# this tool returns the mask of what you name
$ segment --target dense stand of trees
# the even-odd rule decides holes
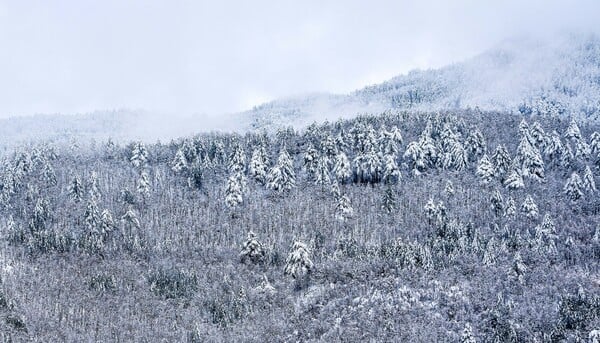
[[[536,341],[589,340],[600,326],[600,201],[596,187],[600,166],[600,127],[561,119],[470,111],[434,114],[395,112],[311,125],[299,132],[289,127],[273,133],[203,134],[163,144],[117,143],[76,147],[47,144],[19,148],[3,160],[0,175],[0,306],[2,339],[50,341],[355,341]]]

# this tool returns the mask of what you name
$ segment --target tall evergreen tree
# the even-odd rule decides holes
[[[533,140],[535,147],[541,150],[544,149],[546,142],[546,135],[544,130],[541,125],[538,121],[537,121],[532,124],[532,125],[530,129],[530,134]]]
[[[485,153],[486,149],[486,143],[483,135],[479,129],[475,128],[475,129],[470,130],[465,143],[466,150],[468,155],[472,161],[476,161],[476,158],[480,156]]]
[[[314,265],[310,257],[310,252],[306,244],[299,241],[295,241],[287,257],[285,266],[284,273],[291,276],[295,279],[301,278],[310,273],[313,269]]]
[[[515,278],[522,284],[525,282],[525,274],[528,268],[527,267],[523,261],[520,253],[516,252],[513,259],[511,267],[509,271],[509,275],[513,276]]]
[[[582,136],[578,125],[574,118],[573,118],[570,123],[565,133],[565,138],[573,140],[581,140]]]
[[[264,258],[265,254],[262,243],[257,239],[256,235],[253,231],[249,231],[246,241],[243,243],[242,248],[239,255],[242,263],[248,262],[257,263],[261,262]]]
[[[511,190],[524,188],[524,182],[522,177],[519,171],[515,170],[513,170],[508,176],[505,180],[504,183],[505,187],[506,187]]]
[[[468,323],[467,323],[464,328],[461,336],[461,340],[460,343],[475,343],[477,342],[472,331],[472,328],[470,324]]]
[[[502,216],[504,213],[505,206],[504,205],[504,201],[502,195],[498,189],[496,189],[492,195],[490,199],[492,207],[492,208],[497,216]]]
[[[383,159],[383,168],[382,177],[384,182],[388,184],[395,183],[399,181],[401,177],[401,173],[399,168],[397,164],[395,155],[385,155]]]
[[[583,181],[582,183],[585,190],[592,193],[596,191],[596,185],[594,175],[590,167],[586,165],[583,176]]]
[[[492,157],[492,161],[495,173],[495,174],[500,180],[504,181],[506,175],[509,170],[512,163],[512,160],[509,153],[504,145],[500,144],[497,147]]]
[[[334,163],[333,172],[337,180],[338,181],[343,184],[349,181],[352,175],[351,167],[350,162],[344,152],[341,152],[336,155]]]
[[[559,134],[555,131],[553,131],[547,141],[544,149],[544,153],[550,161],[556,161],[558,162],[564,148]]]
[[[142,142],[135,142],[132,148],[130,160],[134,167],[138,168],[142,168],[146,166],[148,159],[148,152]]]
[[[600,157],[600,133],[596,131],[590,135],[590,149],[592,154],[596,157]]]
[[[151,190],[151,185],[149,176],[147,172],[146,171],[142,171],[138,180],[137,187],[137,191],[143,196],[147,196],[150,194]]]
[[[183,151],[180,147],[176,153],[174,158],[172,162],[172,170],[177,173],[181,172],[187,169],[188,165],[188,164]]]
[[[288,191],[296,186],[296,178],[295,173],[293,167],[293,163],[288,153],[284,147],[282,147],[276,165],[271,168],[267,178],[267,188],[271,189],[278,192]]]
[[[97,174],[94,170],[90,175],[88,182],[88,192],[89,196],[94,198],[99,200],[100,196],[99,183]]]
[[[77,176],[75,176],[69,185],[68,190],[69,195],[74,202],[80,202],[84,194],[84,187],[82,183],[80,178]]]
[[[505,216],[508,217],[513,217],[516,213],[516,205],[515,200],[511,197],[509,197],[506,202],[505,211]]]
[[[228,178],[225,191],[225,203],[230,209],[234,209],[238,207],[243,201],[243,197],[242,186],[240,185],[240,181],[237,173],[232,173]]]
[[[317,161],[317,165],[315,171],[315,184],[319,185],[323,188],[331,183],[330,171],[329,167],[330,163],[329,158],[325,155],[321,155]]]
[[[563,189],[564,192],[567,196],[572,202],[576,202],[580,200],[584,195],[582,190],[584,187],[583,183],[580,177],[577,172],[573,172],[570,177],[567,181]]]
[[[388,214],[393,212],[396,208],[396,197],[392,188],[388,186],[385,191],[382,198],[382,203],[381,208]]]
[[[522,213],[524,213],[527,218],[533,219],[538,217],[538,212],[539,214],[538,208],[531,195],[527,195],[525,200],[521,206],[520,209]]]
[[[447,180],[444,190],[444,193],[447,198],[454,196],[455,192],[454,186],[451,180]]]
[[[336,218],[341,221],[344,222],[349,219],[353,216],[354,211],[351,205],[350,199],[347,195],[341,194],[336,198],[336,207],[335,205]]]
[[[318,151],[314,148],[312,144],[311,143],[304,154],[304,163],[303,167],[309,179],[314,179],[314,174],[316,170],[317,166],[318,158]]]
[[[495,172],[494,168],[492,164],[487,155],[488,154],[484,154],[479,163],[477,169],[476,173],[480,178],[482,182],[486,184],[490,182],[493,179]]]
[[[544,163],[538,148],[537,148],[531,143],[532,139],[527,133],[521,138],[514,161],[515,165],[519,168],[523,177],[531,177],[535,179],[540,180],[544,178]]]

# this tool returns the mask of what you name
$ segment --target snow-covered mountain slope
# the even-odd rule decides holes
[[[478,107],[484,110],[496,110],[549,115],[567,115],[595,121],[600,121],[600,37],[591,35],[575,35],[571,34],[544,41],[537,39],[516,39],[504,42],[495,48],[466,61],[435,70],[416,70],[404,75],[400,75],[380,84],[369,86],[346,95],[321,94],[278,100],[264,104],[244,113],[255,127],[285,124],[294,122],[301,124],[324,118],[330,119],[393,108],[431,111],[431,110]]]

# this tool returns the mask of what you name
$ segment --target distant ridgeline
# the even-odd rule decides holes
[[[566,35],[546,43],[524,39],[506,42],[498,47],[469,60],[435,70],[413,71],[377,85],[369,86],[346,95],[318,94],[278,100],[258,106],[245,114],[252,118],[254,127],[267,127],[285,124],[291,121],[305,124],[325,118],[331,120],[363,113],[374,113],[388,109],[398,109],[423,111],[476,108],[533,115],[568,116],[583,120],[600,121],[600,39],[596,36]]]
[[[349,119],[361,114],[374,114],[390,111],[425,112],[470,109],[479,109],[485,111],[497,111],[526,115],[575,118],[579,121],[600,122],[600,40],[597,36],[567,35],[545,43],[532,40],[512,40],[469,60],[433,70],[413,71],[377,85],[372,85],[348,94],[314,94],[277,100],[260,105],[248,111],[231,115],[237,127],[224,126],[220,128],[241,131],[253,129],[274,131],[286,126],[304,127],[314,122],[334,121],[340,118]],[[206,120],[203,116],[187,116],[159,115],[146,112],[121,110],[78,115],[41,115],[0,120],[0,151],[7,146],[13,146],[27,142],[44,140],[65,141],[76,139],[80,141],[105,140],[110,137],[117,141],[140,139],[148,141],[174,138],[195,131],[207,131]],[[210,129],[220,129],[214,122]]]

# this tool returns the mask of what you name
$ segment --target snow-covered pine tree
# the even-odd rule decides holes
[[[79,176],[75,176],[69,185],[68,190],[69,195],[71,199],[75,202],[79,202],[83,198],[84,192],[84,187]]]
[[[100,194],[99,185],[97,174],[94,170],[90,175],[88,182],[88,192],[89,196],[93,198],[98,199],[100,198]]]
[[[36,202],[31,218],[29,222],[29,227],[31,232],[34,233],[40,232],[46,229],[46,222],[50,217],[50,205],[47,199],[41,197],[36,200]]]
[[[600,343],[600,329],[594,329],[596,330],[591,330],[588,335],[588,341],[591,343]]]
[[[469,157],[469,160],[474,161],[480,156],[485,153],[486,149],[486,143],[483,135],[478,128],[474,128],[469,131],[465,144],[465,148]]]
[[[241,145],[236,143],[233,148],[233,150],[230,157],[228,166],[230,173],[238,174],[239,173],[244,174],[246,169],[246,156],[244,151]]]
[[[500,144],[496,148],[492,157],[492,161],[496,175],[500,180],[504,181],[507,173],[510,169],[511,163],[512,165],[512,160],[510,155],[504,145]]]
[[[324,190],[326,186],[331,183],[330,171],[329,167],[330,163],[329,159],[326,155],[322,155],[318,157],[316,168],[314,172],[315,176],[315,184],[321,186],[322,190]]]
[[[93,197],[87,200],[86,209],[84,213],[84,220],[86,227],[88,233],[92,233],[99,232],[99,227],[101,222],[101,218],[100,213],[96,201]]]
[[[401,177],[401,173],[399,168],[397,164],[395,155],[385,155],[383,159],[383,181],[388,184],[397,183]]]
[[[590,146],[586,143],[584,139],[580,139],[575,142],[575,158],[580,159],[578,160],[584,161],[588,160],[591,154],[591,150]]]
[[[335,199],[341,195],[341,191],[338,182],[335,180],[332,181],[334,182],[331,182],[330,192],[331,194],[334,198]]]
[[[545,254],[555,254],[557,251],[555,240],[557,237],[555,230],[555,225],[553,221],[548,213],[546,213],[540,225],[536,226],[535,231],[535,248],[539,251]]]
[[[530,132],[534,144],[538,149],[543,150],[545,146],[546,142],[546,135],[544,130],[538,120],[531,125]]]
[[[256,235],[253,231],[249,231],[246,240],[243,244],[240,254],[240,259],[243,264],[248,261],[252,263],[258,263],[262,261],[265,255],[265,251],[264,250],[261,242],[257,239]]]
[[[433,198],[430,198],[425,205],[424,208],[425,213],[430,225],[435,219],[436,219],[438,210]]]
[[[111,213],[108,209],[104,209],[106,210],[103,210],[100,216],[100,230],[101,234],[105,236],[113,230],[114,226],[114,222],[113,217]]]
[[[527,270],[528,269],[524,262],[523,261],[520,252],[516,252],[513,259],[510,270],[509,271],[509,275],[516,278],[519,282],[519,283],[523,284],[525,280],[524,278]]]
[[[454,196],[455,192],[454,186],[451,180],[447,180],[447,181],[444,188],[444,193],[447,198]]]
[[[335,142],[334,138],[328,133],[327,132],[325,136],[321,141],[321,154],[325,156],[330,160],[338,153],[338,149]]]
[[[268,156],[265,148],[263,144],[261,143],[254,149],[251,158],[249,165],[249,169],[250,177],[259,183],[264,185],[266,183],[268,171]]]
[[[130,161],[133,165],[135,167],[140,169],[146,166],[148,159],[148,153],[143,143],[141,142],[135,142],[133,145],[131,153]]]
[[[570,123],[564,135],[566,139],[575,140],[580,140],[582,137],[579,127],[577,123],[574,118],[572,119],[571,119]]]
[[[502,195],[498,189],[496,189],[492,195],[490,199],[492,207],[497,217],[498,216],[503,216],[505,207],[504,202]]]
[[[271,189],[278,192],[288,191],[295,187],[296,183],[296,178],[295,173],[293,167],[293,163],[285,147],[282,147],[276,165],[271,168],[267,178],[267,188]]]
[[[515,170],[513,170],[506,178],[504,182],[504,186],[509,189],[513,190],[518,189],[520,189],[524,187],[524,182],[522,177],[519,171]]]
[[[474,336],[471,325],[468,323],[466,323],[461,336],[461,343],[475,343],[477,342]]]
[[[509,197],[506,202],[505,210],[505,214],[503,214],[507,217],[513,217],[516,213],[516,204],[515,200],[511,197]]]
[[[302,278],[310,273],[313,269],[314,265],[310,257],[310,252],[306,244],[299,241],[295,241],[288,255],[286,260],[286,264],[284,270],[284,274],[292,276],[294,279],[298,279]]]
[[[582,180],[583,188],[588,192],[592,193],[596,191],[596,185],[594,175],[591,169],[588,165],[586,165],[583,176],[583,182]]]
[[[228,178],[225,191],[225,203],[230,209],[234,209],[238,207],[243,201],[243,196],[242,187],[238,178],[237,173],[232,173]]]
[[[138,180],[137,185],[137,192],[141,194],[141,195],[145,197],[149,195],[151,191],[151,185],[149,176],[147,172],[146,171],[142,171]]]
[[[544,153],[550,161],[560,162],[559,158],[561,155],[564,148],[561,139],[560,135],[555,131],[553,131],[547,141],[544,149]]]
[[[344,152],[339,152],[335,157],[333,172],[338,182],[343,183],[341,184],[347,183],[350,179],[352,175],[351,167],[350,162]]]
[[[399,152],[399,148],[403,141],[401,133],[397,126],[393,126],[390,131],[382,130],[379,139],[379,146],[380,146],[379,150],[385,155],[391,154],[395,155]]]
[[[469,159],[469,153],[467,149],[460,142],[456,142],[452,147],[451,153],[453,162],[453,168],[457,171],[463,171],[467,167]]]
[[[571,166],[574,159],[574,155],[572,151],[571,145],[567,142],[563,146],[560,157],[560,166],[565,169],[569,169]]]
[[[529,132],[529,125],[525,119],[522,119],[519,125],[519,131],[521,134],[522,135],[528,134]]]
[[[544,163],[539,150],[532,143],[532,139],[527,133],[521,138],[514,161],[515,165],[519,168],[523,177],[531,177],[535,179],[540,180],[544,178]]]
[[[536,204],[531,195],[527,194],[525,201],[523,203],[520,208],[521,212],[525,214],[526,217],[532,219],[537,218],[539,213],[538,208]]]
[[[413,174],[418,176],[426,169],[427,163],[425,158],[425,154],[421,146],[418,141],[411,141],[408,145],[404,154],[404,158],[410,160]]]
[[[382,203],[381,207],[385,212],[389,214],[393,212],[396,208],[396,197],[394,192],[392,188],[388,186],[385,191],[382,198]]]
[[[128,209],[125,214],[121,217],[121,221],[124,223],[122,224],[131,228],[138,229],[140,228],[140,222],[137,215],[131,206],[129,206]]]
[[[487,243],[484,252],[483,259],[482,263],[483,261],[484,266],[488,266],[493,265],[496,263],[498,247],[496,241],[494,237],[491,237],[489,241]]]
[[[46,158],[43,158],[42,165],[43,165],[42,170],[42,178],[48,187],[57,185],[57,180],[56,173],[54,169],[50,163]]]
[[[336,205],[335,210],[336,214],[336,218],[340,221],[344,222],[352,217],[354,212],[349,198],[347,195],[342,194],[336,198]]]
[[[314,179],[314,174],[316,170],[317,166],[318,156],[318,151],[314,148],[312,144],[310,145],[309,145],[305,153],[304,154],[303,160],[304,162],[303,166],[304,170],[307,175],[308,179]]]
[[[374,146],[369,146],[368,149],[363,152],[358,154],[353,161],[354,175],[356,182],[367,183],[378,183],[381,177],[382,167],[382,162],[380,157],[377,153]]]
[[[185,155],[182,149],[180,148],[179,148],[176,153],[174,158],[172,162],[172,168],[171,168],[174,172],[179,173],[185,171],[187,168],[187,161],[185,157]]]
[[[580,177],[577,172],[573,172],[570,177],[567,181],[563,189],[564,192],[569,199],[573,202],[577,202],[582,198],[584,194],[582,190],[584,186],[582,181]]]
[[[592,154],[596,157],[600,157],[600,133],[596,131],[590,135],[590,149]]]
[[[481,181],[485,184],[489,183],[493,179],[495,172],[494,168],[490,160],[487,155],[488,154],[484,154],[479,163],[477,169],[476,174],[480,177]]]

